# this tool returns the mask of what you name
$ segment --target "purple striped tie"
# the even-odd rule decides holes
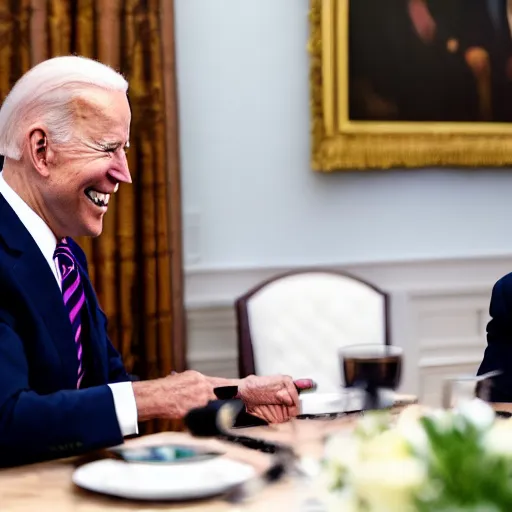
[[[77,264],[65,237],[57,245],[54,255],[54,259],[57,264],[61,274],[62,292],[64,303],[70,319],[77,351],[78,364],[77,383],[77,389],[79,388],[84,375],[81,335],[82,326],[81,321],[81,311],[85,303],[85,296]]]

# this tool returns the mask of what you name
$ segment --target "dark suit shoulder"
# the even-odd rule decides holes
[[[494,284],[493,289],[493,295],[500,294],[504,296],[512,295],[512,272],[502,277]]]
[[[497,402],[512,402],[512,282],[512,272],[497,280],[493,288],[489,311],[491,318],[487,326],[487,345],[482,362],[478,371],[479,375],[492,371],[498,370],[503,373],[493,379],[493,386],[491,390],[490,400]]]

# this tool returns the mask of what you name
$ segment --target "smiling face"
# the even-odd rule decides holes
[[[57,237],[70,236],[97,236],[101,233],[103,225],[103,217],[107,210],[111,195],[117,191],[120,183],[132,183],[124,150],[128,145],[131,114],[126,94],[122,92],[92,88],[71,102],[75,121],[72,139],[68,142],[59,144],[52,143],[51,137],[46,138],[45,134],[35,133],[34,138],[40,138],[39,144],[46,144],[44,167],[39,173],[39,212]]]

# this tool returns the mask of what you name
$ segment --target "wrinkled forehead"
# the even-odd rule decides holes
[[[127,97],[125,93],[121,91],[109,91],[97,88],[92,88],[87,90],[72,99],[70,107],[71,107],[76,125],[76,133],[83,136],[96,138],[105,136],[116,137],[121,142],[126,142],[129,138],[129,132],[131,117],[130,109]]]

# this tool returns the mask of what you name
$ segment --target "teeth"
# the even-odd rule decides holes
[[[88,190],[86,193],[89,198],[98,206],[107,206],[109,202],[110,196],[110,194],[106,194],[102,193],[92,190]]]
[[[115,194],[118,190],[119,188],[119,184],[118,182],[115,186],[114,191]]]

